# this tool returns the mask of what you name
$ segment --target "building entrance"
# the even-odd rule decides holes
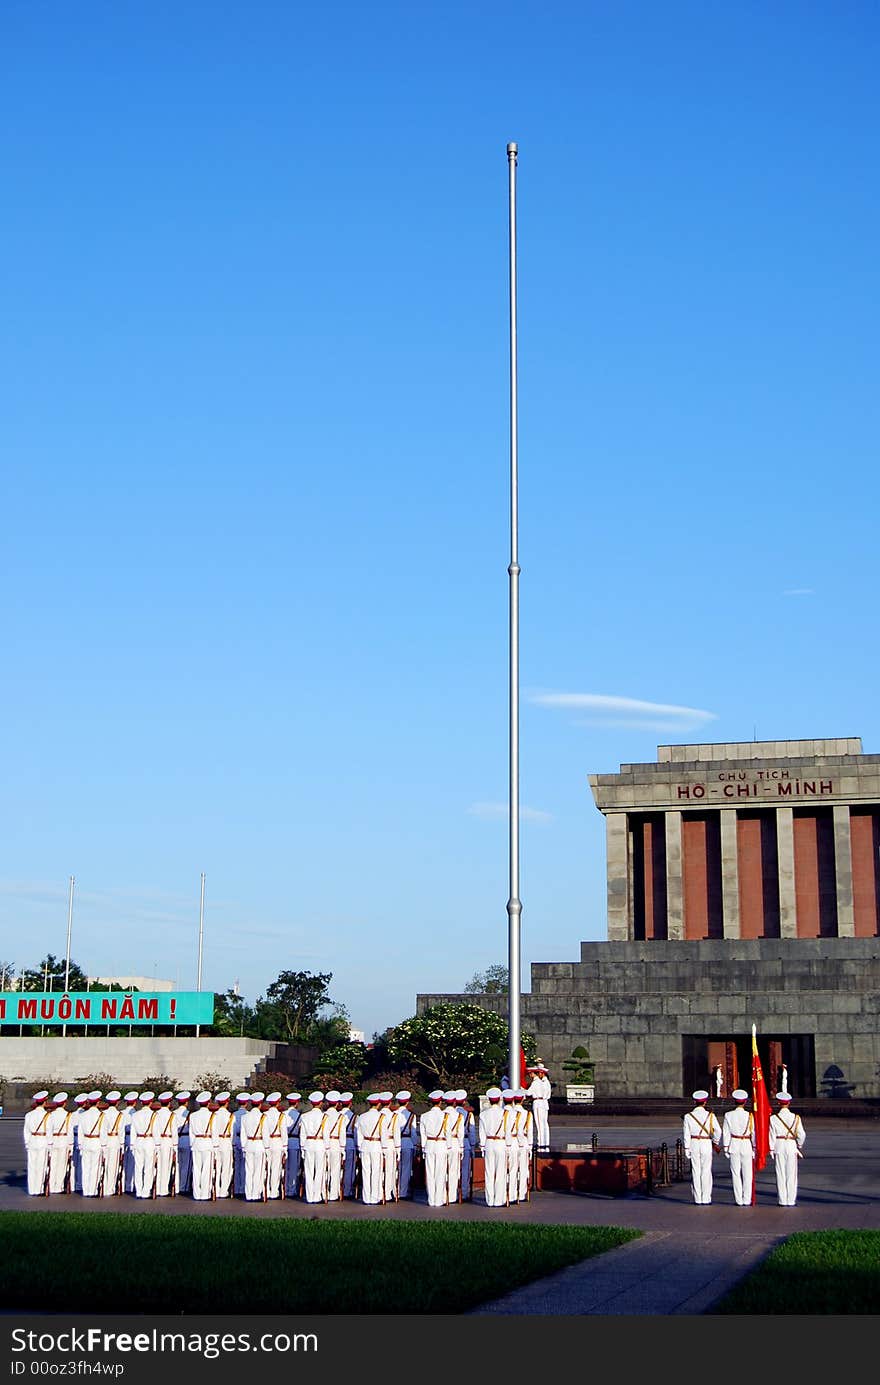
[[[682,1035],[683,1096],[688,1099],[694,1089],[705,1088],[712,1099],[729,1100],[732,1091],[739,1087],[751,1092],[752,1042],[751,1033],[743,1035]],[[787,1090],[795,1097],[814,1097],[816,1092],[815,1046],[812,1034],[759,1035],[756,1041],[768,1096],[772,1099],[782,1086],[783,1065],[785,1069]]]

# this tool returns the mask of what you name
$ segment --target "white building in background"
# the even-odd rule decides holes
[[[176,989],[174,983],[170,980],[138,976],[102,976],[89,978],[89,984],[96,987],[116,985],[120,986],[127,990],[134,990],[155,993],[170,992]]]

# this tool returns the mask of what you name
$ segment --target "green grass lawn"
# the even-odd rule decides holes
[[[719,1314],[762,1315],[877,1314],[880,1310],[880,1230],[795,1233],[779,1247],[744,1281],[730,1292],[712,1311]]]
[[[282,1221],[257,1222],[238,1217],[161,1216],[7,1212],[0,1214],[0,1301],[4,1308],[52,1312],[206,1313],[451,1314],[464,1312],[538,1278],[638,1237],[639,1231],[611,1227],[529,1226],[426,1223]]]

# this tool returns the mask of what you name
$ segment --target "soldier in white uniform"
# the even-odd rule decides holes
[[[107,1106],[99,1100],[93,1100],[94,1094],[90,1092],[88,1106],[83,1108],[79,1118],[77,1134],[80,1149],[81,1185],[82,1196],[91,1197],[102,1195],[103,1190],[103,1147],[105,1139],[104,1128],[107,1112]]]
[[[266,1151],[263,1139],[263,1130],[266,1120],[265,1094],[259,1091],[252,1093],[250,1107],[243,1116],[241,1126],[241,1138],[245,1162],[244,1196],[246,1200],[258,1201],[263,1199],[266,1171]]]
[[[298,1106],[302,1099],[300,1092],[289,1092],[286,1096],[286,1109],[284,1113],[284,1120],[287,1144],[287,1150],[284,1175],[284,1198],[297,1199],[300,1195],[301,1153],[300,1130],[301,1112]]]
[[[345,1147],[347,1128],[347,1121],[343,1107],[341,1094],[338,1090],[332,1089],[326,1093],[327,1113],[327,1121],[325,1127],[325,1136],[327,1167],[327,1200],[330,1202],[342,1200],[342,1193]]]
[[[300,1137],[305,1201],[311,1203],[325,1202],[326,1198],[327,1164],[325,1134],[327,1114],[323,1108],[324,1094],[316,1089],[308,1097],[309,1107],[302,1115],[300,1122]]]
[[[112,1090],[106,1094],[107,1111],[103,1125],[103,1171],[102,1194],[106,1196],[113,1196],[121,1191],[122,1158],[124,1134],[124,1113],[120,1105],[122,1099],[120,1091]]]
[[[464,1090],[460,1089],[456,1092],[458,1109],[463,1113],[464,1123],[460,1189],[462,1200],[472,1200],[473,1171],[473,1162],[477,1139],[476,1121],[473,1109]]]
[[[341,1104],[346,1124],[342,1195],[344,1199],[354,1199],[356,1187],[357,1163],[357,1152],[355,1124],[356,1120],[353,1108],[353,1093],[344,1090],[341,1094]]]
[[[550,1141],[549,1126],[549,1104],[552,1091],[547,1068],[539,1061],[530,1070],[534,1075],[526,1093],[531,1098],[537,1148],[540,1152],[549,1150]]]
[[[448,1172],[447,1129],[449,1122],[448,1112],[441,1106],[445,1095],[441,1090],[434,1090],[429,1095],[430,1108],[420,1117],[419,1129],[421,1146],[424,1162],[427,1198],[429,1206],[447,1206],[448,1196],[447,1178]]]
[[[387,1138],[384,1128],[389,1121],[389,1114],[383,1109],[382,1094],[374,1091],[367,1096],[367,1109],[357,1117],[355,1135],[361,1173],[361,1201],[367,1205],[378,1205],[384,1201],[384,1153],[383,1146]]]
[[[24,1141],[27,1159],[27,1190],[29,1195],[38,1196],[48,1192],[49,1151],[46,1127],[49,1115],[49,1108],[47,1104],[49,1094],[47,1090],[42,1090],[35,1093],[32,1098],[32,1103],[24,1118]]]
[[[534,1140],[534,1129],[532,1113],[524,1105],[525,1091],[521,1088],[514,1088],[513,1093],[510,1134],[511,1138],[511,1164],[516,1170],[511,1180],[510,1201],[529,1201],[532,1179],[532,1163]]]
[[[712,1199],[712,1157],[716,1149],[720,1148],[722,1135],[721,1126],[716,1117],[707,1109],[708,1093],[704,1088],[693,1092],[694,1108],[683,1117],[683,1143],[684,1155],[690,1161],[693,1199],[696,1205],[709,1205]]]
[[[173,1195],[176,1190],[176,1168],[178,1127],[172,1102],[174,1097],[171,1091],[164,1091],[157,1096],[159,1110],[153,1128],[153,1135],[156,1154],[155,1196],[162,1197]]]
[[[175,1169],[175,1194],[188,1194],[191,1190],[192,1163],[191,1159],[190,1112],[189,1104],[191,1093],[185,1090],[177,1093],[175,1097],[177,1104],[174,1110],[174,1120],[177,1138]]]
[[[130,1194],[134,1194],[134,1157],[132,1137],[132,1121],[138,1106],[139,1096],[136,1091],[132,1090],[125,1094],[123,1112],[122,1191]]]
[[[225,1199],[232,1197],[234,1170],[234,1126],[235,1116],[230,1107],[231,1094],[227,1091],[222,1091],[216,1094],[214,1114],[211,1124],[213,1168],[214,1198]]]
[[[507,1147],[509,1138],[507,1130],[509,1115],[507,1104],[502,1101],[501,1087],[490,1087],[486,1093],[488,1105],[482,1109],[479,1120],[478,1135],[479,1147],[484,1160],[485,1198],[486,1206],[505,1206],[508,1201],[507,1168]]]
[[[68,1093],[59,1091],[52,1099],[45,1128],[48,1153],[48,1194],[69,1193],[72,1189],[72,1154],[74,1134],[73,1124],[74,1114],[67,1109]]]
[[[444,1115],[448,1116],[446,1127],[447,1151],[447,1179],[446,1200],[450,1204],[460,1201],[461,1181],[465,1125],[463,1112],[459,1109],[457,1089],[444,1092]]]
[[[243,1197],[245,1190],[245,1159],[241,1136],[242,1123],[245,1115],[250,1107],[252,1099],[251,1093],[244,1091],[237,1093],[236,1100],[237,1106],[234,1114],[233,1129],[233,1194],[237,1197]]]
[[[75,1095],[73,1099],[74,1108],[71,1123],[73,1141],[68,1182],[68,1191],[73,1192],[82,1190],[81,1147],[79,1135],[79,1126],[84,1113],[90,1109],[93,1104],[89,1092],[80,1092]]]
[[[781,1109],[771,1115],[769,1122],[769,1153],[775,1165],[778,1205],[783,1206],[795,1206],[797,1201],[798,1181],[798,1163],[805,1140],[805,1131],[801,1117],[791,1110],[792,1097],[788,1092],[780,1091],[775,1095]]]
[[[134,1195],[141,1199],[152,1197],[155,1178],[156,1150],[153,1135],[153,1129],[160,1107],[152,1091],[141,1092],[138,1108],[131,1121],[131,1137],[134,1156]]]
[[[726,1112],[722,1121],[722,1153],[729,1159],[734,1199],[737,1205],[748,1206],[752,1204],[754,1159],[756,1144],[754,1115],[746,1109],[748,1094],[744,1089],[738,1088],[732,1092],[732,1099],[736,1104],[733,1110]]]
[[[194,1200],[212,1200],[214,1190],[213,1169],[212,1121],[213,1113],[210,1109],[212,1095],[204,1089],[195,1096],[195,1107],[190,1116],[189,1123],[191,1158],[191,1174],[192,1196]]]
[[[408,1090],[401,1090],[396,1095],[397,1108],[394,1112],[399,1140],[398,1197],[402,1200],[411,1199],[411,1188],[414,1158],[418,1145],[418,1118],[410,1106],[411,1094]]]
[[[281,1094],[279,1090],[268,1094],[265,1101],[265,1119],[262,1129],[262,1136],[265,1153],[265,1174],[264,1189],[266,1198],[272,1200],[281,1198],[284,1194],[284,1166],[286,1161],[287,1143],[287,1125],[284,1111],[281,1107]]]

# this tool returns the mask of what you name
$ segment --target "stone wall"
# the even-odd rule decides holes
[[[247,1038],[103,1037],[78,1037],[74,1036],[30,1037],[1,1036],[0,1041],[0,1073],[7,1081],[44,1079],[56,1086],[74,1087],[77,1079],[93,1073],[107,1073],[119,1084],[135,1087],[147,1076],[166,1073],[182,1087],[192,1087],[198,1075],[214,1071],[226,1077],[236,1086],[243,1086],[256,1070],[275,1071],[273,1060],[278,1052],[280,1057],[289,1045]]]

